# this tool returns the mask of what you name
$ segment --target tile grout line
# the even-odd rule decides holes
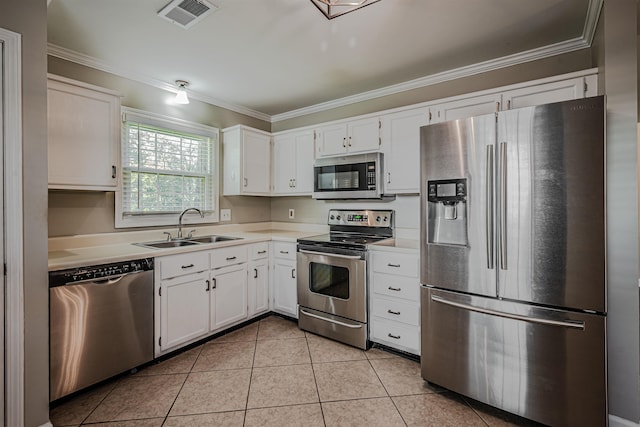
[[[166,414],[161,425],[162,427],[166,423],[170,413],[176,402],[186,383],[189,377],[193,371],[192,371],[194,366],[196,365],[197,361],[201,354],[204,347],[204,343],[200,349],[200,350],[186,376],[181,386]]]
[[[256,335],[254,343],[254,351],[252,361],[249,381],[249,385],[247,391],[247,395],[245,403],[245,407],[243,419],[243,426],[245,426],[248,409],[248,405],[254,368],[257,349],[257,345],[260,328],[261,320],[257,322],[257,326]]]
[[[468,407],[470,407],[473,412],[478,416],[487,427],[491,427],[490,426],[489,422],[485,420],[482,416],[468,401],[464,396],[460,395],[462,399]]]
[[[318,395],[318,403],[320,407],[322,419],[324,426],[326,427],[326,421],[324,413],[324,409],[322,403],[318,386],[318,382],[316,376],[313,360],[306,331],[304,331],[305,342],[306,342],[310,360],[315,386],[316,384],[316,391]]]
[[[409,426],[396,404],[379,375],[375,368],[371,362],[371,358],[370,360],[367,356],[367,361],[371,367],[376,376],[380,382],[387,395],[387,396],[391,401],[394,407],[400,416],[405,426]]]
[[[83,418],[79,425],[82,426],[96,410],[106,399],[117,387],[121,381],[120,377],[115,383],[113,386],[98,403],[89,413],[86,417]]]

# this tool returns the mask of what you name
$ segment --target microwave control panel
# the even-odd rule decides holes
[[[368,190],[376,190],[376,167],[375,162],[368,162],[366,165],[367,187]]]

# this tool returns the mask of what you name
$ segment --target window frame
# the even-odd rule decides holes
[[[219,150],[219,137],[220,133],[218,128],[200,124],[181,119],[122,106],[121,111],[122,118],[121,127],[121,135],[118,153],[118,162],[120,171],[117,190],[115,194],[115,228],[126,228],[176,225],[178,221],[178,215],[173,213],[167,214],[124,215],[123,208],[123,176],[122,153],[126,128],[125,123],[129,121],[174,131],[207,137],[211,139],[212,160],[211,169],[212,210],[205,213],[204,219],[197,215],[184,215],[183,224],[203,224],[219,222],[220,171],[221,161]]]

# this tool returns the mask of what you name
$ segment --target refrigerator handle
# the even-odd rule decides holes
[[[485,223],[486,241],[487,269],[494,269],[494,239],[493,241],[494,231],[493,227],[494,221],[493,215],[494,183],[494,149],[493,145],[486,145],[486,169],[485,173],[486,179],[486,225]]]
[[[500,145],[500,158],[499,162],[500,184],[500,193],[499,197],[500,209],[499,246],[500,250],[500,268],[503,270],[507,270],[507,206],[506,198],[507,194],[507,143],[503,141]]]
[[[534,323],[583,330],[585,329],[585,325],[583,321],[565,320],[555,320],[536,317],[532,317],[489,309],[478,307],[471,305],[447,300],[433,294],[430,299],[434,302],[443,304],[469,311],[511,319]]]

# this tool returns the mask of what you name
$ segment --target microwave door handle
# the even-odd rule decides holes
[[[301,253],[312,255],[328,256],[337,258],[352,259],[360,259],[363,258],[359,255],[352,256],[346,255],[319,252],[304,250],[299,250],[300,254]]]

